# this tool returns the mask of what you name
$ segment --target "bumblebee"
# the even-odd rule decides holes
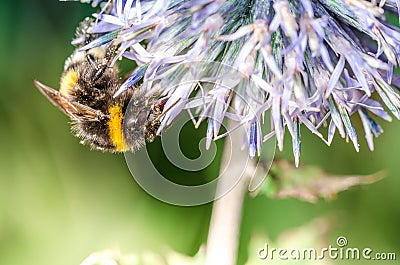
[[[84,51],[77,50],[66,60],[58,91],[35,80],[34,83],[41,93],[53,104],[69,116],[71,120],[73,133],[80,139],[82,144],[88,144],[93,149],[111,152],[121,152],[129,150],[134,151],[143,146],[147,140],[152,142],[160,125],[160,119],[165,100],[158,100],[156,96],[148,96],[139,89],[130,88],[115,98],[113,96],[120,86],[119,70],[116,64],[110,66],[115,53],[115,47],[110,45],[106,47],[101,46]]]

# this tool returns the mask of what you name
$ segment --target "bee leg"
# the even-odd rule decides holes
[[[96,65],[97,72],[96,73],[94,76],[94,79],[95,81],[99,79],[104,73],[109,66],[110,68],[110,65],[114,57],[116,50],[116,46],[111,42],[109,46],[107,48],[105,53],[104,62],[101,63]]]
[[[106,49],[105,56],[106,62],[104,63],[108,66],[109,66],[113,59],[116,52],[116,45],[114,45],[113,40],[108,46]]]
[[[94,58],[91,54],[87,53],[89,54],[86,54],[86,58],[87,60],[95,70],[96,69],[98,68],[98,62],[97,64]]]

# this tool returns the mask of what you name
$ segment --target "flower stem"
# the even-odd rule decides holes
[[[248,186],[250,175],[243,171],[243,164],[234,162],[243,160],[246,157],[243,157],[244,152],[237,151],[231,146],[240,143],[241,135],[233,133],[231,137],[239,137],[239,139],[233,139],[225,141],[225,143],[220,170],[221,176],[218,181],[217,190],[224,190],[232,182],[227,178],[232,178],[237,176],[237,174],[242,174],[237,184],[225,195],[215,201],[213,206],[206,250],[206,265],[234,265],[236,264],[240,233],[240,228],[242,211],[245,194]],[[229,163],[232,159],[233,163]]]

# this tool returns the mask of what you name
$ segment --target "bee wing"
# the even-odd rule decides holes
[[[36,80],[34,80],[34,84],[43,95],[54,105],[62,111],[72,119],[78,121],[86,120],[87,121],[97,121],[106,116],[100,112],[89,107],[76,102],[73,102],[68,99],[58,91],[48,86],[43,84]]]

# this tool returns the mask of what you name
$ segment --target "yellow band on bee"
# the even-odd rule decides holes
[[[78,81],[79,77],[79,76],[78,72],[74,69],[69,69],[62,77],[60,83],[60,93],[65,96],[68,97],[71,93],[72,90]]]
[[[116,151],[123,152],[123,151],[127,151],[129,148],[123,136],[122,127],[123,129],[123,118],[122,107],[119,105],[113,105],[109,107],[108,112],[109,110],[110,119],[108,122],[108,124],[110,139],[115,147]]]

